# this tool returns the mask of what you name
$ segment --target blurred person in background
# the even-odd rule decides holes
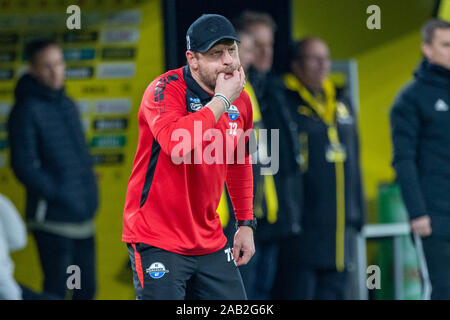
[[[271,299],[276,277],[281,241],[300,232],[300,226],[301,178],[295,148],[296,124],[289,118],[284,97],[284,88],[281,79],[272,68],[275,24],[271,16],[265,13],[248,11],[244,11],[235,22],[242,37],[242,41],[239,53],[246,68],[249,68],[246,89],[252,101],[254,126],[258,144],[258,149],[255,155],[258,159],[258,163],[254,167],[254,211],[258,221],[258,230],[255,235],[256,254],[252,261],[246,266],[240,268],[248,294],[250,299]],[[262,175],[261,170],[264,166],[265,158],[269,155],[279,161],[278,170],[270,175]],[[279,130],[278,153],[276,147],[271,145],[271,131],[267,135],[267,143],[260,139],[260,129],[270,130],[274,129]],[[282,263],[289,263],[290,256],[285,255]]]
[[[220,216],[222,221],[226,221],[224,228],[224,232],[230,244],[233,244],[234,235],[236,231],[234,214],[231,199],[225,186],[217,211]],[[254,38],[250,33],[237,29],[236,30],[240,41],[238,45],[238,49],[240,62],[246,76],[254,60]],[[251,101],[253,114],[253,125],[255,132],[260,128],[261,123],[258,102],[248,78],[246,78],[246,84],[244,88],[248,95]],[[256,170],[259,170],[257,165],[253,165],[253,182],[254,190],[253,188],[254,200],[256,194],[259,194],[261,190],[258,181],[262,179],[256,179],[259,175],[255,174]],[[254,202],[253,207],[255,215],[258,216],[257,204]]]
[[[288,242],[289,251],[295,251],[299,253],[285,268],[290,276],[284,284],[284,299],[344,299],[346,287],[346,262],[350,257],[350,234],[360,231],[364,221],[364,202],[360,171],[357,125],[356,116],[349,101],[341,88],[337,88],[329,78],[331,66],[330,54],[327,44],[319,38],[308,37],[294,44],[291,61],[291,73],[284,76],[284,81],[287,88],[286,94],[292,117],[298,124],[299,132],[297,143],[300,148],[299,157],[304,187],[302,224],[302,234]]]
[[[0,300],[22,300],[22,291],[19,285],[14,279],[14,264],[10,257],[9,253],[15,251],[21,250],[26,246],[27,238],[25,225],[21,219],[20,215],[15,207],[8,198],[0,194],[0,275]]]
[[[64,300],[66,296],[68,274],[67,270],[70,265],[79,266],[81,273],[81,289],[74,289],[73,299],[93,299],[96,291],[95,248],[94,238],[95,232],[94,217],[98,204],[98,192],[92,164],[82,129],[78,110],[73,101],[66,95],[64,86],[65,66],[62,49],[54,42],[47,40],[36,40],[27,45],[26,52],[29,59],[29,72],[20,78],[15,90],[15,104],[11,112],[8,124],[11,164],[13,171],[26,188],[26,218],[28,227],[33,233],[37,246],[44,276],[43,290]]]
[[[46,293],[40,294],[35,292],[24,286],[19,285],[14,278],[14,264],[10,256],[10,252],[18,251],[26,247],[27,241],[27,237],[26,228],[18,211],[8,198],[1,194],[0,195],[0,281],[0,300],[46,300],[55,299],[55,297]]]
[[[404,202],[408,212],[412,231],[423,237],[423,245],[432,286],[432,299],[450,299],[450,151],[450,22],[438,19],[434,19],[427,22],[422,29],[422,51],[425,56],[414,73],[414,79],[402,89],[395,101],[390,114],[393,149],[393,164]]]

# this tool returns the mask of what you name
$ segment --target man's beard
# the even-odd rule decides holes
[[[199,68],[198,71],[199,77],[203,84],[207,87],[210,92],[214,92],[215,90],[218,74],[214,74],[207,72],[201,68]],[[229,67],[228,67],[221,71],[222,72],[226,73],[230,73],[230,74],[234,72],[234,70],[238,69],[238,65],[234,65]]]
[[[216,74],[213,74],[206,72],[200,68],[199,67],[199,72],[198,72],[201,82],[207,87],[210,92],[214,92],[216,84],[217,76]]]

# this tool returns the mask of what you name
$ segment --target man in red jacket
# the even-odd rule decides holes
[[[166,73],[156,78],[145,91],[138,115],[139,127],[139,141],[127,192],[124,215],[122,240],[127,243],[133,271],[137,299],[246,299],[246,295],[237,266],[246,264],[255,252],[253,238],[255,225],[252,206],[253,187],[251,159],[248,148],[252,124],[252,111],[250,99],[243,89],[245,85],[245,76],[238,57],[237,34],[229,21],[221,15],[203,15],[190,26],[187,32],[187,66]],[[216,211],[225,181],[234,206],[238,229],[235,236],[233,249],[229,248]]]

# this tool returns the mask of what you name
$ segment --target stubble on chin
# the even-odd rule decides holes
[[[218,76],[211,73],[207,73],[202,71],[204,70],[199,70],[198,74],[203,84],[212,92],[214,92],[216,84],[217,77]]]
[[[237,64],[232,66],[228,67],[221,71],[216,74],[208,73],[202,71],[204,70],[199,70],[199,74],[200,78],[203,83],[211,92],[215,92],[216,82],[219,74],[222,73],[230,74],[234,72],[235,70],[239,69],[240,65]]]

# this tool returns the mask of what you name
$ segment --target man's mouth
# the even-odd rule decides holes
[[[223,72],[227,75],[232,75],[234,71],[238,69],[238,67],[231,67],[233,68],[228,68],[222,71]]]

